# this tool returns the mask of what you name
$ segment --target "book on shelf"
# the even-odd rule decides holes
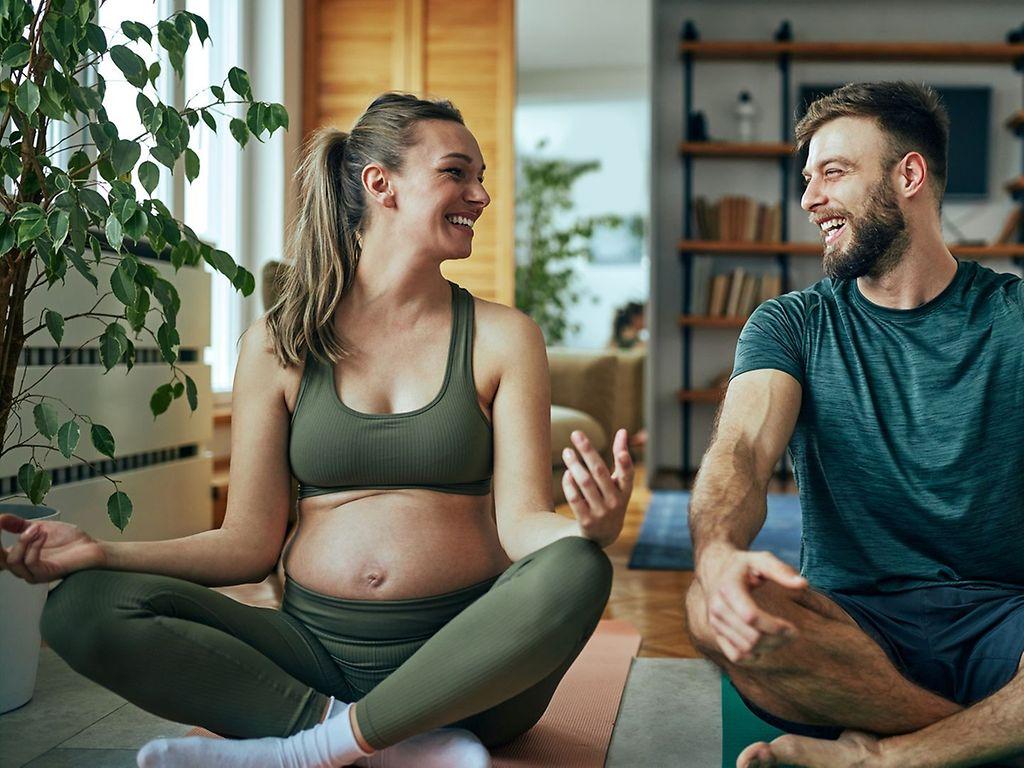
[[[713,274],[713,261],[709,258],[695,259],[691,289],[690,314],[709,317],[748,317],[761,303],[779,295],[782,289],[781,276],[777,274],[754,275],[739,267],[727,273]]]
[[[694,219],[698,239],[705,240],[753,242],[777,242],[781,240],[781,205],[760,203],[746,196],[725,196],[712,203],[703,197],[697,197],[694,201]]]

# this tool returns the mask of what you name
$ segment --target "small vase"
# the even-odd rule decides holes
[[[0,677],[0,715],[28,703],[33,694],[38,668],[41,638],[39,624],[49,585],[45,583],[30,584],[4,570],[0,572],[0,657],[3,661],[3,673]],[[24,504],[0,504],[0,514],[12,514],[33,521],[59,519],[59,512],[49,507]],[[18,535],[3,532],[0,538],[4,547],[14,546]]]

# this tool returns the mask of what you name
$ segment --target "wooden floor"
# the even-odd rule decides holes
[[[651,496],[641,467],[638,472],[623,531],[619,539],[606,550],[614,566],[614,585],[604,617],[627,620],[635,626],[643,638],[640,656],[653,657],[695,657],[699,655],[688,640],[682,606],[684,594],[693,577],[692,572],[631,570],[626,567]],[[219,590],[245,603],[267,607],[276,607],[281,601],[276,577],[271,577],[259,584],[238,586]],[[566,505],[557,510],[564,514],[571,514]]]

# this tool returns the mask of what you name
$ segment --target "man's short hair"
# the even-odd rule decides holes
[[[841,117],[872,118],[888,140],[888,151],[883,160],[883,168],[890,169],[909,152],[917,151],[925,158],[937,203],[941,205],[946,185],[949,127],[948,115],[937,93],[929,86],[903,81],[892,82],[850,83],[814,101],[794,129],[798,149],[805,147],[813,136],[824,124]]]

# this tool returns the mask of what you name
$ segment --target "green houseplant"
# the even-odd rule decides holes
[[[590,260],[590,242],[596,226],[621,227],[622,218],[614,215],[579,218],[566,223],[564,215],[573,209],[572,188],[579,178],[600,168],[600,161],[574,161],[534,156],[521,157],[519,165],[519,187],[516,200],[516,255],[515,288],[516,305],[539,325],[549,346],[561,343],[568,334],[579,329],[567,319],[568,309],[582,299],[585,293],[576,280],[575,264],[579,259]],[[546,143],[541,141],[536,150],[542,149]]]
[[[125,20],[116,31],[98,26],[98,0],[0,0],[0,326],[0,457],[16,449],[31,449],[31,458],[19,467],[18,487],[33,504],[40,504],[50,487],[50,475],[36,457],[54,450],[73,460],[85,427],[95,450],[113,459],[116,441],[108,429],[53,398],[35,393],[32,382],[16,377],[20,352],[34,335],[47,333],[61,347],[66,322],[91,323],[97,331],[82,346],[98,344],[100,362],[107,373],[116,366],[133,367],[136,340],[150,338],[169,367],[168,380],[153,391],[149,406],[155,418],[181,397],[195,411],[198,398],[196,383],[176,364],[179,341],[176,320],[182,304],[174,285],[135,253],[140,242],[178,269],[207,262],[247,297],[255,288],[254,276],[225,253],[203,242],[153,194],[162,175],[182,171],[190,183],[200,174],[200,157],[188,146],[198,130],[218,130],[218,117],[239,146],[289,126],[284,106],[254,100],[246,71],[233,67],[223,82],[192,95],[182,109],[162,102],[155,88],[161,72],[160,49],[179,80],[184,78],[185,55],[190,45],[206,45],[210,37],[205,19],[183,10],[151,27]],[[104,107],[106,85],[97,65],[107,57],[138,92],[135,105],[145,131],[137,136],[121,136]],[[47,307],[38,318],[24,316],[28,295],[67,280],[87,280],[99,298],[91,311],[62,316],[58,307]],[[113,488],[106,507],[111,521],[122,531],[131,517],[132,502],[111,477]],[[96,311],[101,299],[113,295],[121,305],[121,313]],[[48,147],[48,126],[64,123],[64,138]]]

